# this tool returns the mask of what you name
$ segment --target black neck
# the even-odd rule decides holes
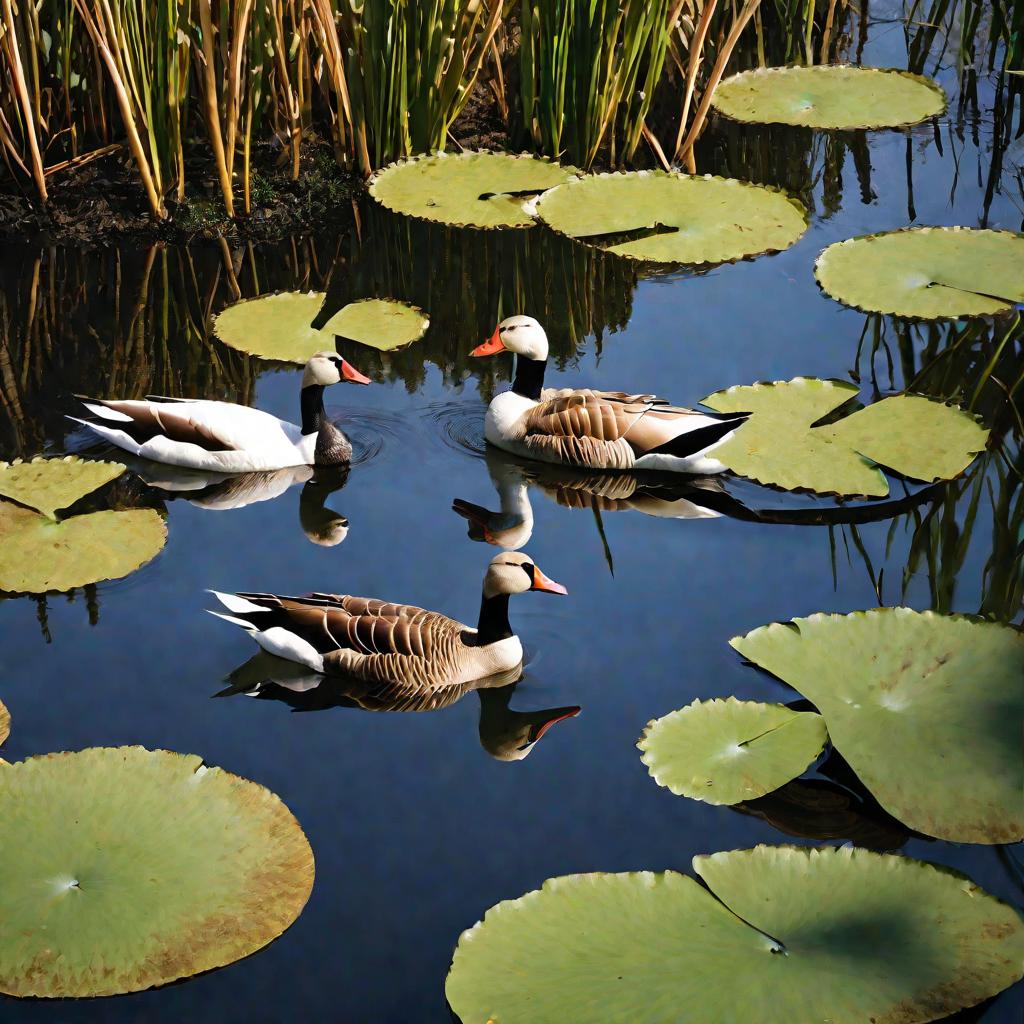
[[[301,431],[304,435],[314,433],[318,431],[325,413],[323,400],[324,386],[313,384],[303,386],[301,393],[301,414],[302,418]]]
[[[483,596],[481,605],[477,631],[477,642],[482,645],[488,644],[514,636],[508,621],[508,594],[500,594],[493,597]]]
[[[519,354],[516,359],[516,373],[512,390],[517,394],[533,400],[540,400],[547,360],[531,360]]]

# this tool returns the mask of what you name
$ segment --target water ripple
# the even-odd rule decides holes
[[[462,400],[451,402],[437,402],[425,407],[424,415],[431,423],[434,435],[448,448],[478,459],[483,458],[487,449],[483,429],[486,405],[480,402]]]

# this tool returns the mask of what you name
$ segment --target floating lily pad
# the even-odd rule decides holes
[[[52,518],[58,509],[66,508],[88,494],[121,475],[126,467],[118,463],[83,460],[71,455],[60,458],[36,458],[28,462],[17,460],[12,463],[0,463],[0,495],[35,509]]]
[[[466,152],[455,155],[439,153],[395,163],[378,172],[369,183],[370,194],[381,204],[397,213],[460,227],[491,228],[519,228],[532,226],[535,217],[524,206],[542,192],[578,174],[577,169],[532,156],[490,152]]]
[[[124,746],[45,755],[6,766],[0,774],[0,918],[0,991],[15,996],[97,996],[142,990],[228,964],[265,946],[291,925],[309,898],[314,872],[312,851],[298,823],[276,795],[256,784],[217,768],[205,768],[200,757]]]
[[[840,130],[898,127],[914,124],[943,112],[946,106],[946,97],[940,86],[930,79],[904,71],[839,65],[819,65],[807,67],[756,68],[724,79],[714,93],[713,105],[721,113],[734,120],[749,123],[778,124]]]
[[[922,227],[854,238],[833,244],[820,253],[814,271],[821,288],[834,299],[864,311],[885,313],[907,318],[924,320],[989,315],[1003,312],[1024,301],[1024,236],[1005,231],[951,227]]]
[[[713,804],[733,804],[763,796],[800,775],[820,754],[827,739],[824,721],[818,714],[792,711],[782,705],[742,701],[732,698],[697,701],[649,724],[637,746],[644,752],[642,758],[654,780],[679,795]]]
[[[418,340],[426,331],[429,321],[422,311],[410,304],[390,299],[371,299],[350,303],[335,314],[322,330],[310,326],[320,312],[326,295],[320,292],[286,292],[240,301],[226,308],[215,318],[214,327],[218,338],[229,346],[260,358],[303,364],[316,352],[335,349],[335,336],[340,335],[380,350],[391,350]]]
[[[0,700],[0,745],[8,738],[10,732],[10,724],[11,720],[9,712],[5,705]]]
[[[166,528],[162,517],[154,510],[99,511],[58,521],[6,501],[0,501],[0,591],[39,593],[68,590],[105,580],[126,576],[157,555],[166,541]]]
[[[694,858],[693,868],[709,885],[710,893],[691,877],[676,873],[581,874],[547,880],[542,889],[497,905],[459,940],[445,990],[450,1004],[463,1024],[535,1024],[540,1021],[572,1021],[576,1024],[678,1024],[682,1007],[687,1024],[756,1021],[760,1024],[828,1021],[832,1024],[916,1024],[982,1001],[1019,979],[1024,951],[1024,923],[1017,913],[964,878],[917,861],[858,849],[761,847]]]
[[[986,444],[989,433],[964,411],[921,396],[905,395],[891,397],[828,425],[812,426],[856,397],[859,389],[845,382],[796,377],[790,381],[738,386],[708,396],[702,403],[719,412],[747,411],[752,414],[731,439],[715,449],[714,456],[735,473],[772,486],[841,495],[886,496],[890,487],[879,465],[923,482],[954,478],[966,469]]]
[[[687,264],[721,263],[785,249],[796,241],[807,228],[807,211],[798,201],[777,190],[732,179],[641,171],[593,175],[566,182],[543,194],[537,205],[537,215],[556,231],[627,258],[653,262]]]
[[[975,619],[895,608],[840,615],[818,614],[786,624],[772,624],[730,641],[743,657],[788,683],[814,703],[824,717],[832,742],[885,810],[910,827],[933,836],[957,842],[1008,843],[1024,839],[1024,763],[1021,758],[1021,726],[1024,721],[1024,634],[1010,627]]]

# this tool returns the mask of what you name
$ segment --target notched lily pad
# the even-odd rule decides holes
[[[820,754],[827,739],[824,720],[818,714],[792,711],[782,705],[743,701],[732,698],[697,701],[649,724],[638,745],[643,754],[642,759],[655,781],[675,794],[714,804],[733,804],[763,796],[799,776]]]
[[[315,352],[334,349],[336,334],[383,351],[395,349],[421,339],[430,321],[421,310],[411,304],[391,299],[367,299],[348,304],[332,317],[321,330],[311,326],[323,306],[325,294],[321,292],[284,292],[241,301],[224,309],[214,320],[215,333],[226,345],[263,359],[304,364]]]
[[[826,722],[831,741],[882,806],[901,822],[923,833],[956,842],[1009,843],[1024,839],[1024,766],[1020,754],[1021,726],[1024,720],[1024,634],[1011,627],[965,617],[891,608],[841,615],[818,614],[786,624],[771,624],[729,642],[743,657],[791,685],[816,705]]]
[[[492,228],[520,228],[533,226],[534,216],[527,206],[542,192],[579,174],[578,169],[533,156],[491,152],[466,152],[455,155],[441,153],[409,159],[390,165],[375,174],[369,184],[370,194],[384,206],[400,214],[459,227]]]
[[[768,187],[709,175],[693,176],[664,172],[640,171],[591,175],[569,181],[546,192],[537,203],[537,215],[554,230],[617,255],[642,261],[693,265],[731,261],[788,248],[804,233],[808,222],[806,209],[794,198]]]
[[[885,497],[889,492],[889,485],[879,465],[922,482],[950,479],[963,472],[987,443],[988,433],[968,412],[922,396],[906,395],[890,397],[831,423],[813,426],[858,396],[858,388],[845,382],[796,377],[790,381],[738,386],[707,396],[702,403],[719,412],[747,411],[752,414],[731,439],[714,450],[715,457],[737,474],[771,486],[847,496]]]
[[[314,872],[312,851],[297,821],[277,796],[261,786],[217,768],[205,768],[198,756],[123,746],[44,755],[6,766],[0,774],[0,912],[0,991],[13,996],[60,997],[98,996],[143,990],[228,964],[261,949],[291,925],[309,898]]]
[[[12,463],[0,463],[0,496],[9,498],[53,518],[58,510],[69,507],[81,498],[120,476],[127,468],[119,463],[85,460],[69,455],[62,458],[35,458],[28,462],[17,460]]]
[[[105,580],[121,578],[133,572],[160,552],[166,540],[166,526],[160,514],[151,509],[94,512],[59,521],[6,501],[0,501],[0,591],[34,593],[68,590]]]
[[[1024,300],[1024,235],[1003,231],[957,227],[921,227],[853,238],[830,245],[819,255],[814,269],[818,283],[831,298],[861,310],[921,320],[983,316],[1005,312]]]
[[[852,848],[761,847],[694,858],[693,867],[712,890],[679,873],[580,874],[547,880],[543,889],[497,905],[460,938],[445,988],[449,1003],[464,1024],[535,1024],[539,1021],[572,1021],[576,1024],[677,1024],[684,1006],[687,1022],[756,1021],[761,1024],[825,1021],[835,1024],[910,1024],[933,1020],[996,994],[1022,976],[1024,925],[1019,914],[964,878],[918,861]]]
[[[932,80],[906,71],[841,65],[819,65],[807,67],[756,68],[725,78],[715,91],[713,105],[719,112],[734,120],[747,123],[778,124],[837,130],[892,128],[912,125],[943,112],[946,107],[946,96],[940,86]]]

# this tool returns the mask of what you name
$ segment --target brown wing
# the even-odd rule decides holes
[[[162,434],[173,441],[192,444],[209,451],[224,451],[237,450],[237,445],[220,436],[207,424],[196,421],[188,415],[188,402],[181,403],[150,401],[84,399],[88,403],[101,405],[130,418],[130,422],[122,421],[116,425],[140,444]]]

